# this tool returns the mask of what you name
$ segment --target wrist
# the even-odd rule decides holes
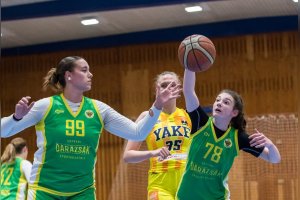
[[[16,117],[14,112],[13,117],[13,119],[16,121],[18,121],[22,120],[22,116],[21,118]]]
[[[153,105],[153,107],[157,109],[158,110],[162,110],[162,107],[164,107],[155,101]]]

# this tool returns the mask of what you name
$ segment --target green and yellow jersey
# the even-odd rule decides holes
[[[22,163],[23,159],[18,157],[16,157],[15,161],[10,163],[3,163],[1,167],[1,178],[0,199],[3,200],[25,200],[26,196],[27,188],[27,181],[23,172],[22,167]]]
[[[229,171],[233,164],[235,158],[238,154],[239,150],[238,143],[238,131],[232,127],[229,127],[225,133],[219,138],[217,138],[211,116],[206,124],[194,134],[192,136],[191,144],[185,171],[182,178],[177,194],[177,200],[191,200],[195,199],[200,200],[215,199],[224,200],[229,199],[229,193],[227,179]]]
[[[60,196],[71,196],[94,186],[94,170],[99,140],[103,127],[103,122],[94,100],[84,97],[76,114],[72,111],[62,94],[50,97],[50,105],[43,118],[36,126],[38,151],[35,154],[35,161],[32,170],[29,187],[35,190],[39,190]]]

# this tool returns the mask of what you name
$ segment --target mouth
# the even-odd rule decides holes
[[[217,108],[215,110],[216,113],[221,113],[221,109]]]

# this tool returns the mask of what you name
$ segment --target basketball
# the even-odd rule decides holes
[[[202,72],[210,68],[214,62],[216,56],[216,52],[215,47],[212,41],[208,38],[206,36],[194,34],[185,38],[180,44],[178,50],[178,57],[181,65],[191,71],[196,72]]]

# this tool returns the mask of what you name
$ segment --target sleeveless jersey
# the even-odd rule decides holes
[[[82,191],[90,187],[94,187],[94,167],[95,167],[98,144],[103,127],[103,122],[94,100],[84,97],[77,112],[73,113],[62,94],[50,97],[50,105],[43,119],[36,125],[38,150],[35,154],[35,159],[33,164],[30,182],[30,189],[39,190],[60,196],[70,196]]]
[[[24,174],[21,168],[21,164],[23,160],[22,158],[16,157],[15,162],[2,164],[1,169],[1,180],[0,195],[0,199],[3,200],[25,200],[27,189],[27,182]]]
[[[207,123],[202,128],[192,135],[192,139],[187,162],[186,169],[184,173],[178,190],[176,199],[181,200],[191,200],[195,199],[200,200],[215,199],[222,200],[229,199],[229,193],[227,179],[228,173],[239,150],[237,130],[230,126],[221,138],[217,138],[211,116]]]
[[[148,150],[154,150],[163,147],[167,147],[172,155],[167,159],[163,161],[159,161],[157,157],[150,158],[150,167],[149,172],[165,172],[170,170],[179,169],[185,167],[186,161],[186,154],[188,150],[190,142],[191,121],[186,111],[182,109],[176,108],[175,112],[169,115],[169,114],[162,112],[159,117],[157,122],[151,132],[146,139]]]

